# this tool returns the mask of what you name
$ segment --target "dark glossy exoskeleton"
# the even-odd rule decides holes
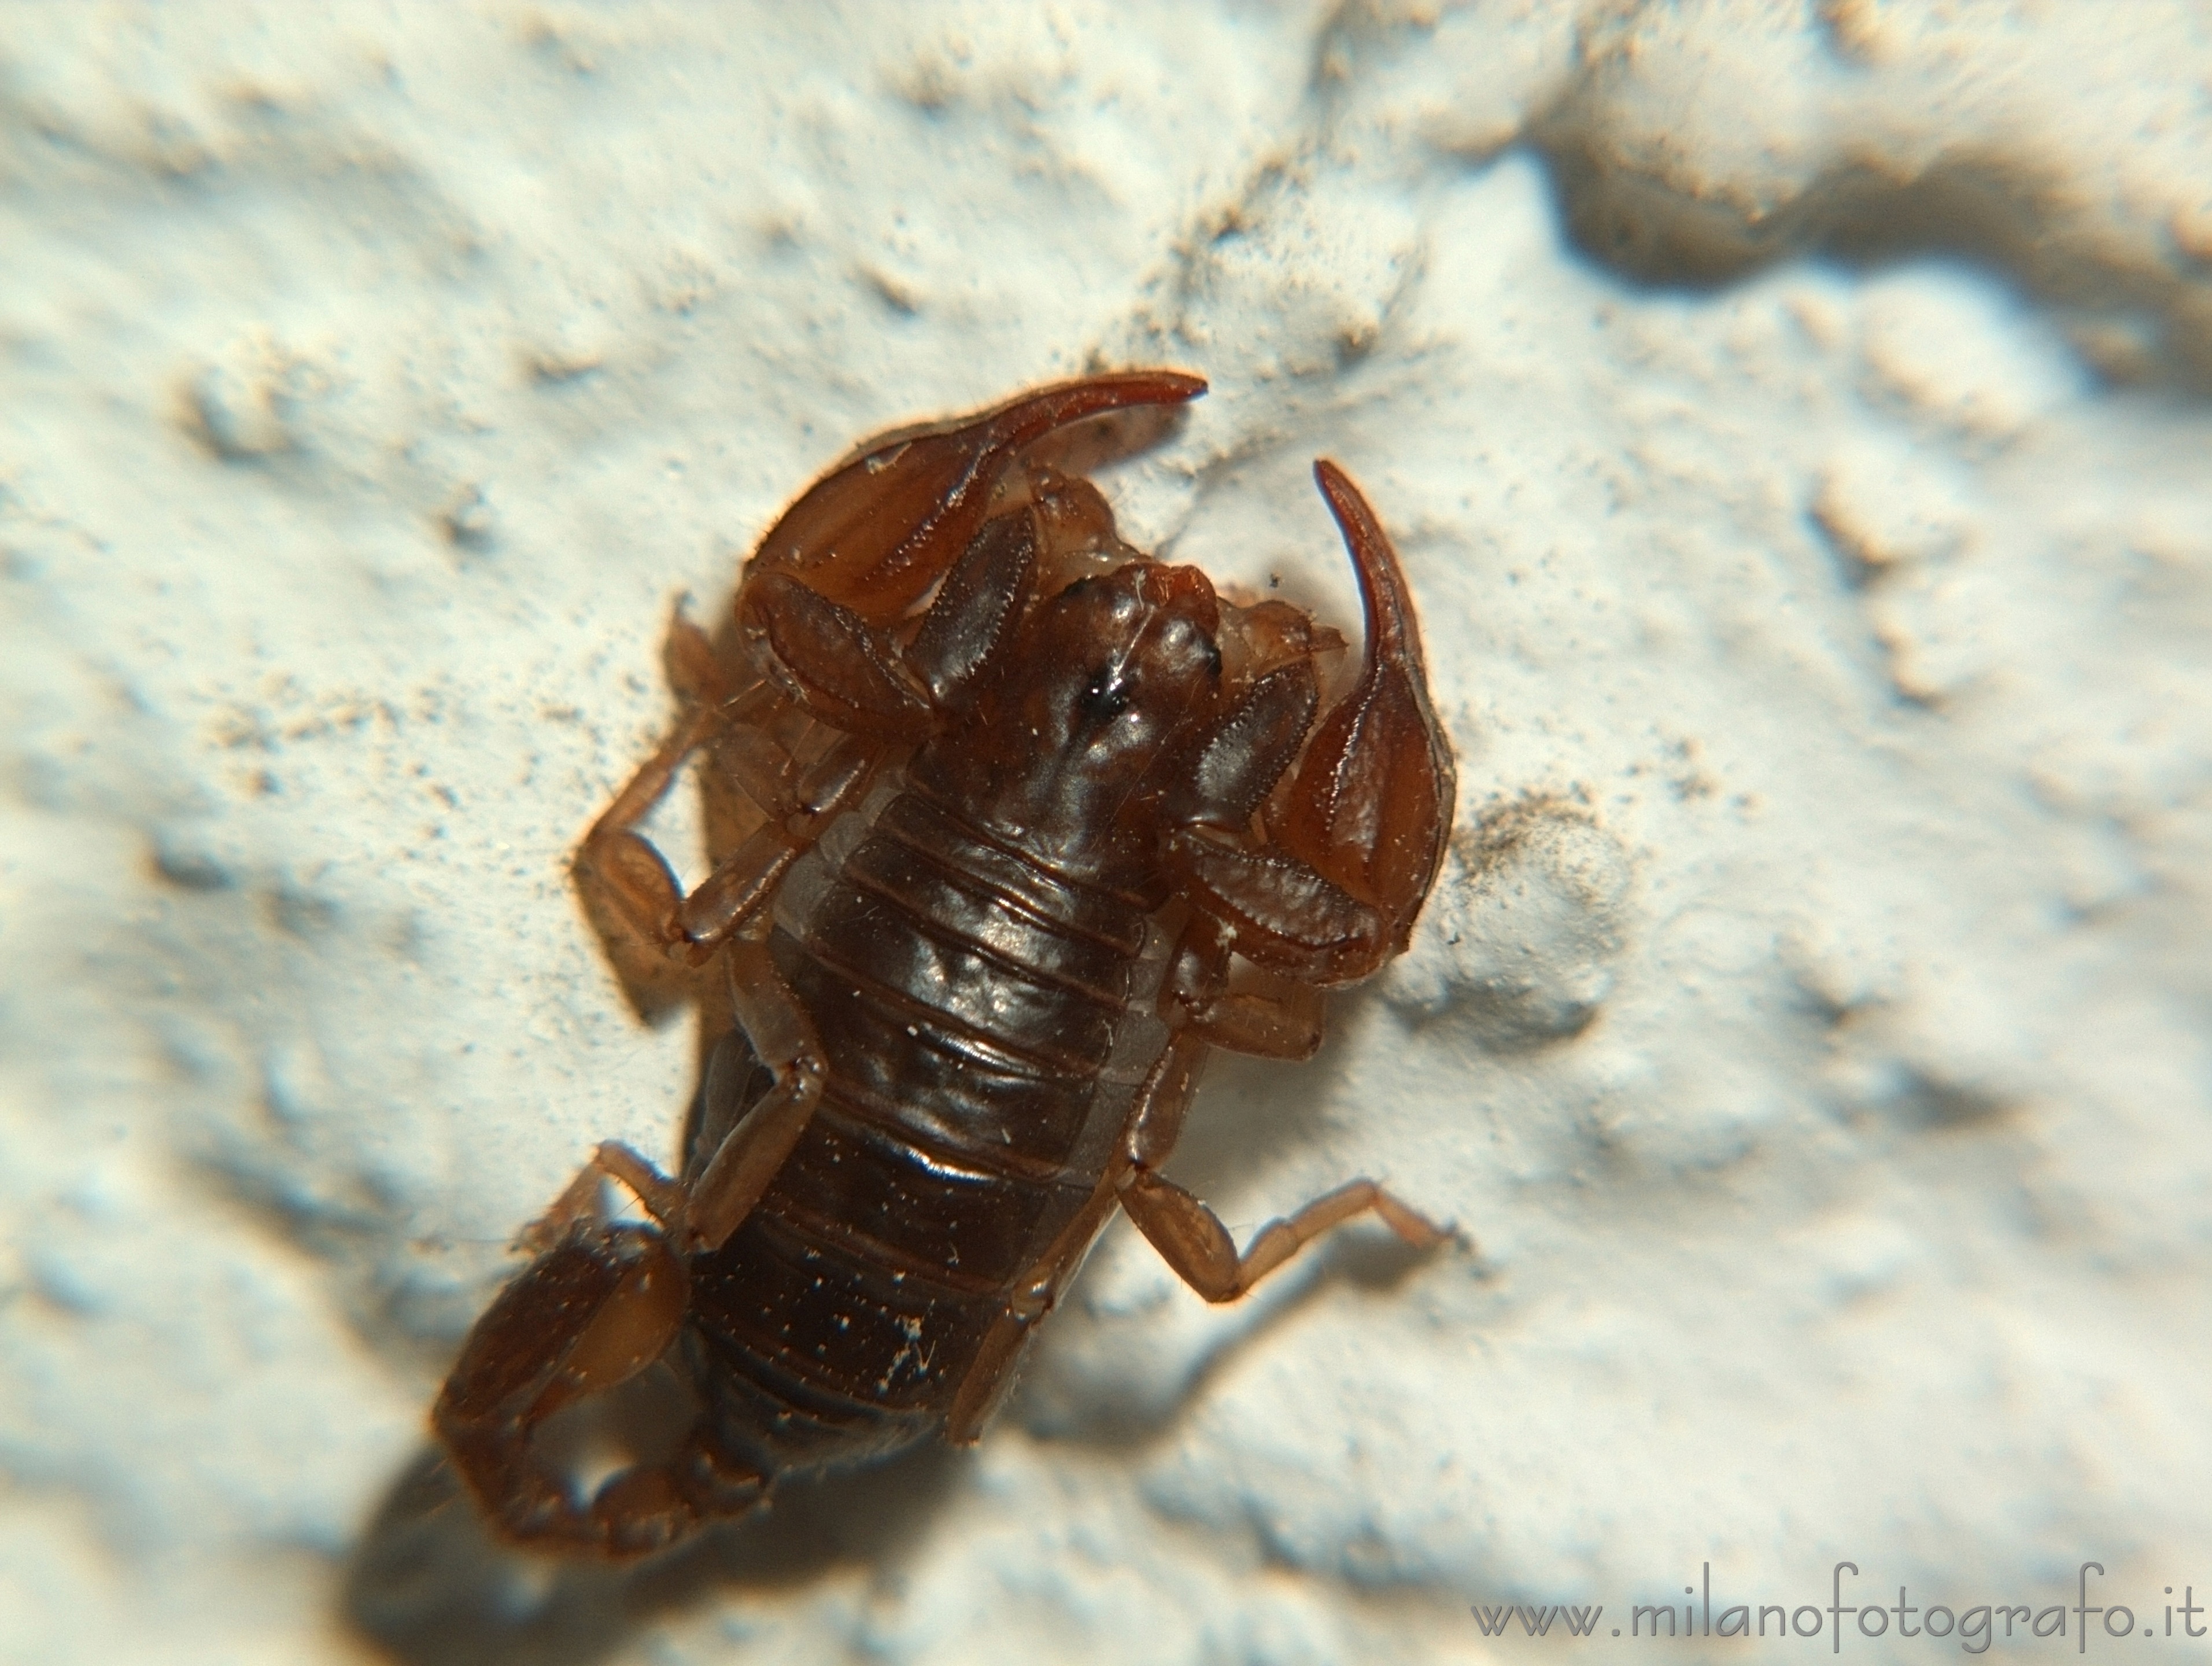
[[[1322,990],[1367,977],[1403,949],[1439,866],[1453,807],[1454,767],[1431,707],[1405,577],[1376,518],[1343,472],[1322,461],[1316,479],[1346,538],[1365,605],[1358,671],[1324,714],[1320,660],[1342,640],[1285,603],[1231,604],[1196,568],[1164,564],[1122,544],[1097,490],[1028,456],[1049,432],[1118,408],[1181,403],[1204,391],[1197,378],[1156,370],[1048,386],[968,420],[880,439],[817,483],[775,524],[749,564],[720,648],[678,619],[670,660],[687,707],[672,734],[592,829],[577,867],[603,918],[653,953],[725,968],[735,1025],[711,1057],[679,1177],[607,1144],[524,1241],[538,1254],[475,1327],[434,1413],[446,1450],[501,1535],[526,1546],[630,1556],[757,1506],[780,1474],[878,1457],[927,1437],[974,1440],[1043,1317],[1117,1207],[1206,1299],[1233,1300],[1322,1231],[1365,1210],[1424,1247],[1443,1232],[1369,1180],[1356,1180],[1262,1229],[1242,1256],[1211,1209],[1162,1175],[1208,1048],[1304,1058],[1320,1043]],[[664,1457],[632,1462],[584,1498],[536,1446],[545,1420],[665,1359],[696,1394],[696,1418]],[[689,895],[635,828],[695,751],[755,808],[708,878]],[[601,1208],[608,1178],[633,1191],[648,1220],[613,1220]]]

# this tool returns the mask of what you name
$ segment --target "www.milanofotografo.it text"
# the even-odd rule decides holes
[[[1604,1605],[1474,1604],[1472,1614],[1485,1637],[1682,1639],[1830,1640],[1832,1652],[1840,1653],[1849,1630],[1863,1638],[1945,1639],[1971,1655],[1985,1652],[1996,1642],[2070,1641],[2079,1653],[2087,1653],[2094,1629],[2109,1639],[2173,1638],[2204,1639],[2212,1630],[2199,1620],[2212,1610],[2195,1602],[2193,1584],[2163,1587],[2165,1601],[2137,1609],[2126,1602],[2090,1602],[2092,1576],[2104,1578],[2102,1563],[2082,1562],[2074,1602],[1978,1602],[1971,1605],[1914,1604],[1908,1588],[1900,1584],[1895,1602],[1846,1601],[1846,1579],[1861,1576],[1857,1564],[1842,1560],[1832,1569],[1831,1600],[1826,1604],[1757,1604],[1714,1602],[1710,1562],[1703,1566],[1703,1586],[1685,1585],[1683,1603],[1638,1604],[1627,1609],[1627,1626],[1603,1626]]]

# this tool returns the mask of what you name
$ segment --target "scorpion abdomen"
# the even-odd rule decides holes
[[[990,1329],[1016,1300],[1028,1276],[1097,1195],[1136,1087],[1164,1038],[1143,986],[1146,917],[1140,903],[1075,883],[909,789],[889,799],[860,840],[824,838],[816,875],[795,875],[771,947],[779,969],[816,1026],[829,1067],[821,1106],[759,1205],[726,1244],[692,1260],[694,1344],[713,1356],[717,1436],[768,1474],[873,1458],[936,1432]],[[702,1122],[732,1122],[743,1105],[713,1108]],[[744,1091],[757,1094],[766,1073],[745,1071]]]

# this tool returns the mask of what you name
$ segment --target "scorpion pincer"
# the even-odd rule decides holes
[[[678,617],[669,655],[684,707],[671,734],[591,830],[576,864],[586,895],[633,948],[722,972],[734,1023],[710,1056],[676,1177],[608,1143],[523,1239],[537,1255],[473,1328],[434,1412],[447,1452],[499,1534],[521,1546],[625,1557],[757,1507],[781,1475],[876,1459],[927,1438],[974,1441],[1089,1246],[1118,1208],[1201,1297],[1230,1302],[1331,1225],[1370,1211],[1413,1246],[1448,1235],[1370,1180],[1355,1180],[1261,1229],[1242,1255],[1211,1208],[1163,1174],[1208,1049],[1304,1059],[1320,1044],[1323,991],[1367,978],[1401,951],[1437,874],[1453,813],[1454,764],[1432,709],[1406,578],[1375,514],[1340,469],[1317,462],[1316,478],[1345,536],[1364,603],[1364,644],[1355,678],[1324,711],[1320,661],[1343,641],[1287,603],[1226,601],[1197,568],[1165,563],[1121,543],[1100,492],[1029,454],[1052,431],[1125,407],[1175,405],[1205,390],[1194,376],[1150,370],[1049,386],[969,419],[879,439],[812,486],[775,525],[744,570],[732,625],[717,645]],[[690,1425],[583,1496],[538,1447],[545,1420],[664,1360],[692,1390]],[[636,827],[695,752],[746,812],[707,879],[689,894]],[[608,1179],[635,1194],[642,1218],[605,1211]]]

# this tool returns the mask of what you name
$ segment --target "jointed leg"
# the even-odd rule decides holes
[[[1312,985],[1285,980],[1280,990],[1271,992],[1254,990],[1224,993],[1210,1001],[1194,1016],[1198,1032],[1212,1045],[1249,1055],[1297,1061],[1310,1059],[1318,1049],[1323,1033],[1323,992]]]
[[[600,1203],[604,1182],[613,1178],[631,1191],[654,1222],[665,1228],[679,1216],[683,1201],[683,1189],[632,1148],[620,1142],[606,1141],[598,1146],[592,1157],[545,1213],[522,1231],[514,1247],[526,1253],[542,1254],[562,1242],[577,1225],[596,1225],[607,1219]]]
[[[720,705],[694,707],[595,824],[580,851],[576,866],[580,879],[611,904],[611,911],[635,939],[700,964],[757,915],[795,862],[839,812],[856,804],[872,779],[883,749],[859,738],[838,739],[802,768],[767,734],[750,733],[775,713],[784,696],[763,683]],[[721,760],[765,813],[762,824],[687,897],[663,855],[634,828],[659,802],[692,751],[738,735]],[[677,631],[696,631],[679,619]]]
[[[726,948],[733,1012],[759,1062],[773,1073],[773,1084],[726,1135],[689,1186],[683,1219],[686,1235],[702,1249],[719,1249],[749,1213],[797,1143],[821,1099],[826,1079],[826,1061],[811,1021],[774,965],[764,934],[736,939]]]
[[[1226,983],[1231,949],[1226,932],[1206,915],[1194,912],[1183,931],[1162,992],[1161,1008],[1167,1021],[1206,1043],[1249,1055],[1295,1060],[1310,1059],[1318,1049],[1323,1033],[1324,992],[1314,984],[1251,968],[1261,987],[1230,991]]]
[[[772,715],[781,696],[764,682],[735,694],[726,686],[708,637],[679,613],[672,625],[666,655],[672,680],[686,706],[675,728],[595,822],[578,853],[574,865],[579,881],[630,939],[664,952],[684,938],[678,915],[683,896],[674,874],[657,849],[635,830],[665,795],[692,752],[737,727],[750,727]]]
[[[1194,1291],[1211,1303],[1234,1301],[1321,1234],[1364,1212],[1372,1211],[1406,1243],[1418,1250],[1432,1249],[1455,1236],[1450,1228],[1434,1224],[1369,1179],[1357,1179],[1309,1203],[1291,1216],[1267,1223],[1242,1256],[1217,1214],[1197,1197],[1147,1168],[1131,1168],[1122,1185],[1121,1203],[1126,1213],[1171,1268]]]
[[[1364,1212],[1373,1212],[1401,1238],[1415,1249],[1431,1249],[1455,1235],[1429,1220],[1370,1180],[1357,1178],[1302,1207],[1290,1217],[1266,1224],[1241,1257],[1219,1218],[1202,1201],[1158,1172],[1176,1142],[1190,1096],[1188,1085],[1206,1036],[1194,1025],[1180,1032],[1162,1059],[1162,1073],[1186,1085],[1181,1092],[1149,1094],[1140,1098],[1127,1129],[1124,1153],[1115,1179],[1122,1208],[1179,1276],[1199,1294],[1212,1302],[1234,1301],[1321,1233]],[[1212,999],[1206,979],[1188,983],[1184,993],[1200,1005]],[[1206,941],[1201,927],[1195,939],[1201,952]]]
[[[635,940],[665,950],[681,935],[672,929],[682,894],[675,873],[657,849],[633,829],[658,804],[691,753],[722,726],[723,715],[713,708],[699,707],[687,711],[672,733],[595,823],[577,854],[574,866],[578,882],[608,903],[607,913]]]
[[[746,932],[793,866],[841,812],[858,806],[872,780],[884,750],[870,741],[849,737],[836,740],[802,772],[781,802],[769,807],[766,819],[688,896],[674,901],[667,921],[672,941],[687,941],[697,960]]]

